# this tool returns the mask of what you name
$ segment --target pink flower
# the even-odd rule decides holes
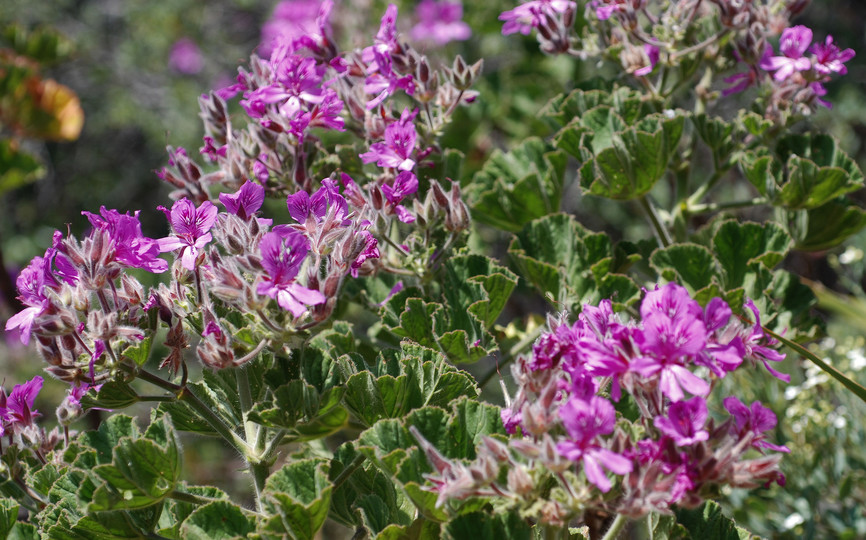
[[[811,42],[813,35],[811,29],[801,25],[784,29],[780,41],[780,52],[785,56],[771,56],[763,58],[759,66],[766,71],[775,71],[774,79],[778,81],[785,80],[796,72],[809,70],[811,66],[810,59],[802,57]]]
[[[648,44],[644,44],[644,51],[649,61],[649,65],[638,69],[633,73],[638,76],[645,76],[650,74],[653,70],[659,59],[660,51],[658,47]]]
[[[114,209],[107,209],[102,205],[99,216],[85,211],[81,213],[86,216],[94,228],[107,231],[115,247],[115,260],[124,266],[144,269],[154,273],[161,273],[168,269],[168,263],[158,257],[160,252],[158,241],[147,237],[143,236],[137,210],[132,216],[128,213],[122,214]]]
[[[708,439],[710,434],[703,428],[707,419],[708,412],[705,400],[700,397],[694,397],[689,400],[676,402],[670,405],[667,417],[654,417],[654,426],[665,435],[672,438],[677,446],[689,446]]]
[[[757,401],[753,402],[750,408],[745,406],[736,396],[728,396],[723,402],[725,407],[733,417],[736,430],[742,434],[750,433],[754,438],[751,446],[783,452],[791,452],[787,447],[770,443],[765,440],[765,433],[776,426],[777,420],[774,413]]]
[[[517,32],[527,36],[534,29],[545,23],[545,17],[564,13],[569,10],[576,9],[576,3],[569,0],[532,0],[519,5],[514,9],[501,13],[498,18],[505,23],[502,29],[502,34],[507,35]]]
[[[225,206],[227,211],[245,220],[250,219],[261,207],[264,201],[265,193],[264,187],[247,180],[238,191],[233,194],[219,193],[219,201]]]
[[[413,39],[421,41],[432,41],[441,46],[451,41],[468,39],[471,35],[471,28],[462,20],[463,10],[461,1],[435,0],[422,0],[416,5],[415,14],[419,21],[412,29],[410,34]]]
[[[301,234],[287,229],[284,234],[277,232],[269,232],[263,236],[259,246],[262,256],[262,265],[267,273],[265,279],[257,285],[257,294],[268,296],[276,300],[281,307],[289,311],[296,317],[302,317],[307,310],[307,306],[322,304],[327,300],[319,291],[307,289],[294,281],[309,250],[308,244],[305,236]]]
[[[192,201],[184,198],[175,202],[170,211],[163,206],[157,207],[165,213],[171,224],[175,234],[171,236],[157,240],[160,252],[180,250],[180,255],[183,267],[191,271],[195,269],[197,257],[206,244],[212,240],[210,230],[215,223],[218,211],[216,207],[209,201],[204,202],[197,209]]]
[[[318,14],[322,3],[320,0],[284,0],[277,4],[270,19],[263,25],[261,44],[258,50],[260,57],[266,57],[274,50],[277,40],[283,40],[289,42],[298,38],[319,32]]]
[[[855,52],[849,48],[842,51],[834,44],[832,36],[828,35],[824,44],[818,43],[813,44],[811,49],[815,56],[813,63],[814,69],[820,73],[827,75],[834,72],[843,75],[847,73],[847,69],[843,64],[855,56]]]
[[[614,429],[616,412],[612,404],[603,398],[594,396],[587,400],[573,398],[560,408],[559,413],[570,439],[557,444],[557,451],[565,458],[574,461],[582,460],[587,479],[602,491],[607,493],[613,485],[603,472],[603,468],[620,475],[628,474],[633,468],[631,460],[600,445],[596,438],[602,435],[610,434]]]
[[[4,426],[2,431],[9,429],[16,431],[32,425],[35,418],[42,416],[33,408],[35,399],[42,387],[44,379],[40,376],[36,376],[29,381],[15,386],[7,398],[4,391],[0,399],[0,418]]]
[[[417,162],[411,157],[414,151],[417,137],[413,121],[418,111],[411,112],[405,108],[399,120],[388,125],[385,130],[385,141],[371,144],[370,151],[359,155],[364,163],[370,163],[375,161],[377,165],[381,167],[396,168],[402,171],[411,171]]]

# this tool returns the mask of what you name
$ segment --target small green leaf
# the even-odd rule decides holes
[[[473,217],[480,221],[507,231],[517,231],[530,221],[548,214],[559,211],[567,157],[560,151],[553,151],[547,143],[537,138],[529,138],[508,154],[495,150],[482,169],[465,188],[464,195],[472,210]]]
[[[328,464],[326,460],[317,458],[295,461],[285,466],[268,478],[262,496],[263,504],[268,515],[272,516],[266,523],[266,531],[289,533],[295,538],[306,540],[313,540],[327,517],[333,487],[328,479]]]
[[[677,282],[686,286],[693,292],[700,290],[708,286],[713,282],[713,278],[719,274],[719,265],[712,253],[704,247],[696,244],[681,243],[657,250],[650,256],[650,263],[665,280]]]
[[[621,258],[606,234],[589,232],[570,215],[556,214],[532,222],[513,238],[508,250],[512,262],[517,272],[547,298],[560,308],[578,309],[584,303],[597,303],[601,298],[601,285],[594,270],[601,263],[608,271],[598,273],[603,276],[612,276],[610,270],[619,271],[619,266],[627,266],[630,262],[617,260]],[[608,281],[605,294],[622,294],[614,301],[624,304],[634,301],[640,289],[626,276],[621,274],[621,278]]]
[[[186,539],[199,540],[213,540],[232,539],[245,536],[255,531],[255,523],[245,515],[240,507],[228,501],[216,501],[204,505],[193,511],[184,521],[180,529],[181,537]]]
[[[677,521],[687,529],[692,538],[697,538],[711,540],[740,540],[752,536],[749,532],[737,526],[734,521],[723,514],[722,509],[718,504],[712,501],[707,501],[700,507],[692,509],[675,509]]]
[[[91,391],[82,396],[81,401],[82,407],[86,410],[93,408],[109,410],[115,410],[125,408],[139,402],[139,396],[129,384],[121,380],[112,380],[102,384],[98,392],[95,394]]]
[[[749,222],[744,224],[730,219],[719,226],[712,241],[716,257],[722,267],[726,289],[731,289],[744,285],[748,266],[754,262],[760,262],[766,269],[771,269],[781,262],[790,247],[791,239],[785,230],[773,222],[761,224]]]
[[[6,538],[15,525],[17,520],[19,505],[14,500],[4,498],[0,500],[0,538]]]
[[[796,249],[804,251],[821,251],[829,249],[838,245],[846,239],[866,227],[866,211],[844,198],[840,198],[815,209],[793,213],[789,213],[788,229],[795,240]]]
[[[598,151],[587,152],[580,170],[581,186],[585,193],[621,200],[634,199],[646,194],[667,171],[669,161],[676,151],[684,129],[685,116],[679,113],[670,118],[660,114],[646,116],[635,126],[613,135],[610,146]]]
[[[532,540],[532,528],[515,512],[506,512],[493,514],[478,511],[464,514],[456,517],[445,525],[442,536],[443,540],[477,540],[481,538],[488,539]]]
[[[376,540],[440,540],[440,524],[423,518],[418,518],[409,526],[390,525],[383,530],[376,536]]]

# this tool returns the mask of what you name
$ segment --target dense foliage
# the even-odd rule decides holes
[[[834,468],[843,488],[834,502],[807,494],[801,477],[785,478],[787,454],[799,461],[797,436],[808,424],[815,377],[832,377],[850,408],[862,407],[866,392],[851,374],[865,365],[856,344],[841,351],[854,365],[841,369],[800,345],[826,334],[815,303],[843,303],[836,294],[803,283],[788,259],[833,249],[866,226],[866,213],[851,195],[863,186],[863,173],[834,137],[810,128],[810,118],[829,106],[827,85],[846,74],[855,51],[794,21],[808,1],[531,0],[492,14],[476,8],[481,38],[511,40],[515,58],[532,55],[529,35],[548,58],[524,80],[481,58],[492,45],[467,41],[461,57],[447,48],[473,34],[458,1],[421,0],[407,25],[393,3],[383,7],[378,29],[356,20],[354,8],[326,0],[287,0],[276,8],[250,61],[198,101],[204,129],[200,150],[168,146],[168,163],[156,173],[171,189],[163,234],[146,233],[141,218],[155,209],[81,211],[90,228],[83,234],[54,231],[50,247],[16,274],[19,303],[5,327],[46,362],[45,372],[68,385],[53,429],[39,420],[36,398],[45,381],[40,375],[0,390],[0,532],[19,538],[247,537],[312,539],[320,534],[383,538],[614,538],[625,529],[653,538],[725,538],[793,531],[860,535],[866,525],[856,514],[859,477]],[[61,60],[64,42],[54,34],[10,28],[0,66],[5,188],[12,189],[40,176],[40,160],[19,149],[26,140],[76,138],[82,122],[74,92],[42,77],[39,64]],[[242,477],[198,482],[185,473],[197,444],[218,439],[217,453],[238,461]],[[184,77],[203,72],[206,52],[184,36],[167,47],[167,66]],[[748,508],[786,500],[790,486],[803,490],[793,513],[772,522]],[[803,371],[780,348],[782,343],[817,366]],[[508,123],[528,102],[539,112],[521,125]],[[824,524],[818,514],[826,503],[839,515]],[[779,399],[797,404],[777,419]],[[741,527],[725,515],[718,501],[733,509]],[[497,136],[510,142],[504,149],[488,150]],[[485,387],[498,373],[503,393]],[[79,420],[90,411],[94,430]],[[144,410],[145,421],[124,414]]]

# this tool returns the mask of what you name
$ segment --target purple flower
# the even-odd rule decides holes
[[[212,162],[217,162],[221,158],[225,158],[227,154],[227,145],[216,147],[214,138],[205,135],[203,138],[204,145],[200,150],[200,154],[205,155]]]
[[[4,403],[0,403],[0,417],[7,427],[15,431],[33,424],[33,420],[42,415],[33,408],[35,399],[42,387],[43,383],[43,377],[37,376],[29,381],[15,386]]]
[[[209,201],[205,201],[197,209],[192,201],[184,198],[175,202],[170,211],[162,206],[157,207],[165,213],[171,224],[175,234],[171,236],[157,240],[160,252],[181,250],[180,255],[183,267],[191,271],[195,270],[196,260],[201,250],[212,238],[210,231],[216,220],[218,209]]]
[[[765,440],[765,433],[776,426],[777,419],[774,413],[757,401],[753,402],[750,408],[746,407],[736,396],[728,396],[723,402],[725,407],[733,417],[736,430],[742,434],[749,433],[754,437],[752,446],[783,452],[790,452],[789,448],[770,443]]]
[[[695,318],[700,320],[703,316],[703,311],[698,303],[689,296],[687,289],[672,282],[662,287],[658,287],[654,290],[648,292],[641,304],[640,312],[642,319],[646,320],[655,314],[660,314],[671,319]]]
[[[378,249],[378,241],[369,231],[363,230],[356,233],[356,236],[360,236],[364,242],[364,248],[357,258],[352,262],[350,272],[353,277],[358,277],[358,271],[366,260],[380,257],[380,253]]]
[[[264,201],[265,193],[264,187],[247,180],[235,194],[219,193],[219,200],[225,207],[227,211],[245,220],[250,219],[261,207]]]
[[[157,240],[143,236],[137,210],[132,216],[128,213],[122,214],[114,209],[106,209],[103,205],[100,209],[101,216],[88,212],[82,212],[88,219],[94,228],[106,231],[114,243],[116,252],[115,258],[120,263],[128,267],[141,268],[154,273],[161,273],[168,269],[167,262],[159,258],[160,248]]]
[[[776,71],[773,78],[778,81],[785,80],[796,72],[809,70],[811,66],[810,59],[802,57],[811,42],[813,35],[811,29],[801,25],[784,29],[780,39],[779,49],[783,56],[771,56],[763,58],[759,66],[766,71]]]
[[[654,422],[655,427],[665,435],[672,438],[677,446],[688,446],[709,439],[709,433],[703,428],[707,419],[708,412],[705,400],[700,397],[694,397],[689,400],[676,402],[670,405],[667,417],[655,417]]]
[[[42,257],[34,257],[28,266],[19,273],[16,283],[19,294],[18,299],[27,307],[9,319],[4,327],[6,331],[19,329],[21,342],[25,345],[29,343],[32,326],[37,317],[43,314],[50,304],[44,290],[46,278],[46,260]]]
[[[200,49],[194,41],[189,38],[181,38],[172,45],[169,55],[169,67],[182,74],[195,74],[201,71],[203,67],[203,60]]]
[[[276,300],[281,307],[289,311],[296,317],[302,317],[307,310],[307,306],[322,304],[327,300],[319,291],[307,289],[294,281],[309,250],[308,244],[305,236],[301,234],[287,229],[284,235],[278,232],[269,232],[262,237],[259,247],[262,255],[262,264],[267,274],[264,280],[257,285],[257,294],[266,295]]]
[[[576,3],[569,0],[532,0],[519,5],[514,9],[501,13],[498,18],[505,23],[502,29],[502,34],[507,35],[517,32],[527,36],[532,29],[544,24],[546,17],[564,13],[571,9],[576,9]]]
[[[813,63],[814,69],[820,73],[827,75],[834,72],[843,75],[847,73],[847,69],[843,64],[855,56],[855,52],[850,48],[841,51],[833,42],[833,37],[828,35],[824,43],[817,43],[813,44],[811,49],[815,56]]]
[[[308,123],[310,127],[322,127],[329,129],[340,131],[344,131],[344,119],[339,115],[343,112],[344,105],[343,101],[339,99],[338,94],[333,89],[326,89],[321,102],[315,105],[309,114]]]
[[[777,371],[771,367],[768,361],[777,362],[784,360],[787,356],[770,347],[777,345],[776,341],[766,336],[763,331],[758,310],[751,298],[746,300],[745,305],[752,311],[755,316],[755,322],[751,334],[746,337],[743,341],[747,357],[760,360],[772,375],[785,382],[790,382],[790,375],[785,374]]]
[[[633,73],[638,76],[645,76],[650,74],[653,70],[656,64],[658,63],[660,51],[658,47],[648,44],[644,44],[644,51],[649,61],[649,65],[638,69]]]
[[[265,57],[271,54],[278,40],[290,42],[298,38],[312,34],[317,34],[319,30],[318,14],[322,3],[320,0],[284,0],[277,4],[270,19],[264,25],[262,29],[262,38],[259,50],[260,56]]]
[[[441,46],[453,40],[467,40],[471,34],[471,28],[462,20],[463,10],[461,1],[435,0],[422,0],[416,5],[415,14],[419,21],[412,29],[410,34],[413,39],[421,41],[432,41]]]
[[[344,197],[340,195],[335,181],[328,179],[324,179],[320,188],[311,197],[307,192],[302,190],[287,197],[287,206],[290,216],[301,225],[305,225],[311,217],[317,224],[329,219],[334,220],[342,226],[347,226],[352,223],[348,218],[348,204]]]
[[[414,168],[416,162],[410,157],[414,151],[417,137],[413,121],[418,111],[411,112],[405,108],[399,120],[388,125],[385,130],[385,141],[372,144],[369,152],[359,154],[364,163],[370,163],[375,161],[377,165],[381,167],[396,168],[402,171],[409,171]]]
[[[601,435],[611,434],[615,424],[615,411],[613,405],[603,398],[595,396],[587,400],[573,398],[560,408],[559,413],[565,428],[571,440],[562,441],[557,444],[557,451],[564,457],[572,461],[582,460],[587,479],[605,493],[613,486],[604,473],[603,468],[621,476],[632,471],[632,462],[627,458],[599,445],[596,439]]]

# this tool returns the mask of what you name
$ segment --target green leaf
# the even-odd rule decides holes
[[[231,539],[244,536],[255,531],[255,523],[245,515],[240,507],[228,501],[215,501],[199,507],[186,518],[180,528],[181,537],[186,539],[199,540],[214,540]]]
[[[443,278],[443,286],[446,303],[451,309],[451,327],[468,328],[474,321],[465,315],[470,315],[486,329],[492,328],[517,283],[517,276],[506,268],[498,265],[490,258],[480,255],[473,254],[456,256],[449,259],[445,266],[445,274]]]
[[[719,167],[725,167],[737,146],[732,136],[735,125],[724,120],[718,117],[711,117],[705,114],[699,114],[691,117],[691,120],[695,127],[695,131],[697,132],[703,142],[709,147],[713,154],[714,163]]]
[[[509,231],[517,231],[530,221],[548,214],[559,211],[567,157],[560,151],[553,151],[547,143],[537,138],[528,138],[518,147],[506,154],[496,149],[482,169],[465,188],[464,195],[472,210],[473,217],[479,221]]]
[[[284,532],[302,540],[313,540],[327,517],[333,487],[328,479],[328,462],[323,459],[318,458],[295,461],[285,466],[268,478],[263,492],[262,499],[265,510],[272,517],[266,521],[266,530],[270,532]]]
[[[763,136],[774,125],[773,121],[765,119],[762,115],[757,114],[753,112],[741,112],[741,114],[738,118],[738,121],[742,123],[743,127],[752,135],[759,137]]]
[[[112,380],[102,384],[99,390],[95,395],[91,392],[86,393],[81,399],[82,407],[86,410],[93,408],[98,408],[108,410],[115,410],[125,408],[139,402],[139,396],[129,384],[121,380]]]
[[[87,431],[80,434],[78,440],[83,445],[96,451],[97,463],[110,463],[113,458],[113,451],[123,437],[139,438],[139,430],[133,418],[125,415],[113,415],[101,423],[97,431]]]
[[[786,135],[778,142],[775,155],[771,155],[764,149],[744,153],[740,158],[740,164],[746,177],[772,204],[793,210],[804,210],[815,209],[841,196],[864,187],[864,177],[856,163],[839,148],[836,141],[828,135],[820,134]]]
[[[788,228],[795,241],[796,249],[804,251],[821,251],[829,249],[838,245],[846,239],[866,227],[866,211],[844,198],[832,201],[818,208],[812,210],[789,213]]]
[[[150,331],[146,333],[146,337],[141,341],[134,345],[130,345],[123,351],[122,356],[131,359],[137,366],[142,366],[148,361],[152,347],[154,338],[155,326]]]
[[[163,441],[162,445],[152,439],[124,437],[120,439],[113,450],[113,459],[111,464],[103,464],[93,469],[93,473],[106,482],[93,494],[93,501],[88,508],[92,513],[105,510],[142,508],[160,502],[176,488],[180,476],[181,460],[177,438],[167,418],[163,417],[154,421],[156,425],[148,432],[158,441]]]
[[[6,540],[40,540],[40,536],[39,531],[35,525],[29,523],[17,522],[6,538]]]
[[[685,115],[678,114],[671,118],[660,114],[656,114],[645,117],[635,126],[613,135],[610,146],[594,153],[587,149],[583,157],[584,163],[580,169],[581,186],[585,193],[620,200],[633,199],[646,194],[667,171],[669,161],[676,151],[684,128]]]
[[[689,288],[692,293],[709,286],[714,282],[713,278],[719,274],[719,264],[711,252],[706,248],[697,244],[681,243],[658,249],[650,256],[650,264],[665,280],[679,283]]]
[[[467,540],[490,539],[532,540],[532,528],[515,512],[506,512],[494,514],[479,511],[468,513],[458,516],[445,525],[442,536],[443,540]]]
[[[369,426],[381,419],[402,417],[414,409],[430,405],[444,405],[461,396],[477,397],[478,391],[471,377],[447,364],[443,356],[430,349],[404,342],[399,357],[382,353],[370,371],[359,372],[348,379],[345,400],[346,405],[362,422]]]
[[[772,222],[761,224],[749,222],[745,223],[729,220],[719,226],[712,241],[716,257],[722,267],[725,287],[731,289],[742,286],[745,282],[748,266],[754,262],[759,262],[768,269],[775,267],[785,256],[791,244],[791,238],[780,226]]]
[[[532,222],[513,238],[508,250],[512,263],[519,274],[555,305],[574,310],[584,303],[596,303],[602,299],[600,281],[604,281],[604,277],[624,270],[634,259],[630,257],[620,258],[606,234],[589,232],[570,215],[556,214]],[[611,290],[622,291],[623,296],[613,297],[614,302],[624,304],[634,301],[638,297],[639,289],[628,277],[623,275]],[[593,268],[601,263],[604,269],[601,280],[597,278]],[[608,285],[616,283],[608,280]]]
[[[718,504],[712,501],[707,501],[700,507],[692,509],[675,509],[677,521],[687,529],[692,538],[697,538],[709,540],[743,540],[751,537],[750,533],[741,527],[737,527],[734,521],[723,514],[722,509]]]
[[[689,540],[692,538],[689,534],[688,530],[682,525],[678,523],[676,516],[671,516],[663,515],[653,512],[647,517],[652,533],[652,540]]]
[[[6,538],[15,525],[17,521],[19,507],[18,503],[10,499],[2,498],[4,499],[0,499],[0,538]]]
[[[410,525],[406,526],[401,526],[393,524],[388,526],[376,536],[376,540],[440,540],[440,524],[423,518],[419,518]]]

